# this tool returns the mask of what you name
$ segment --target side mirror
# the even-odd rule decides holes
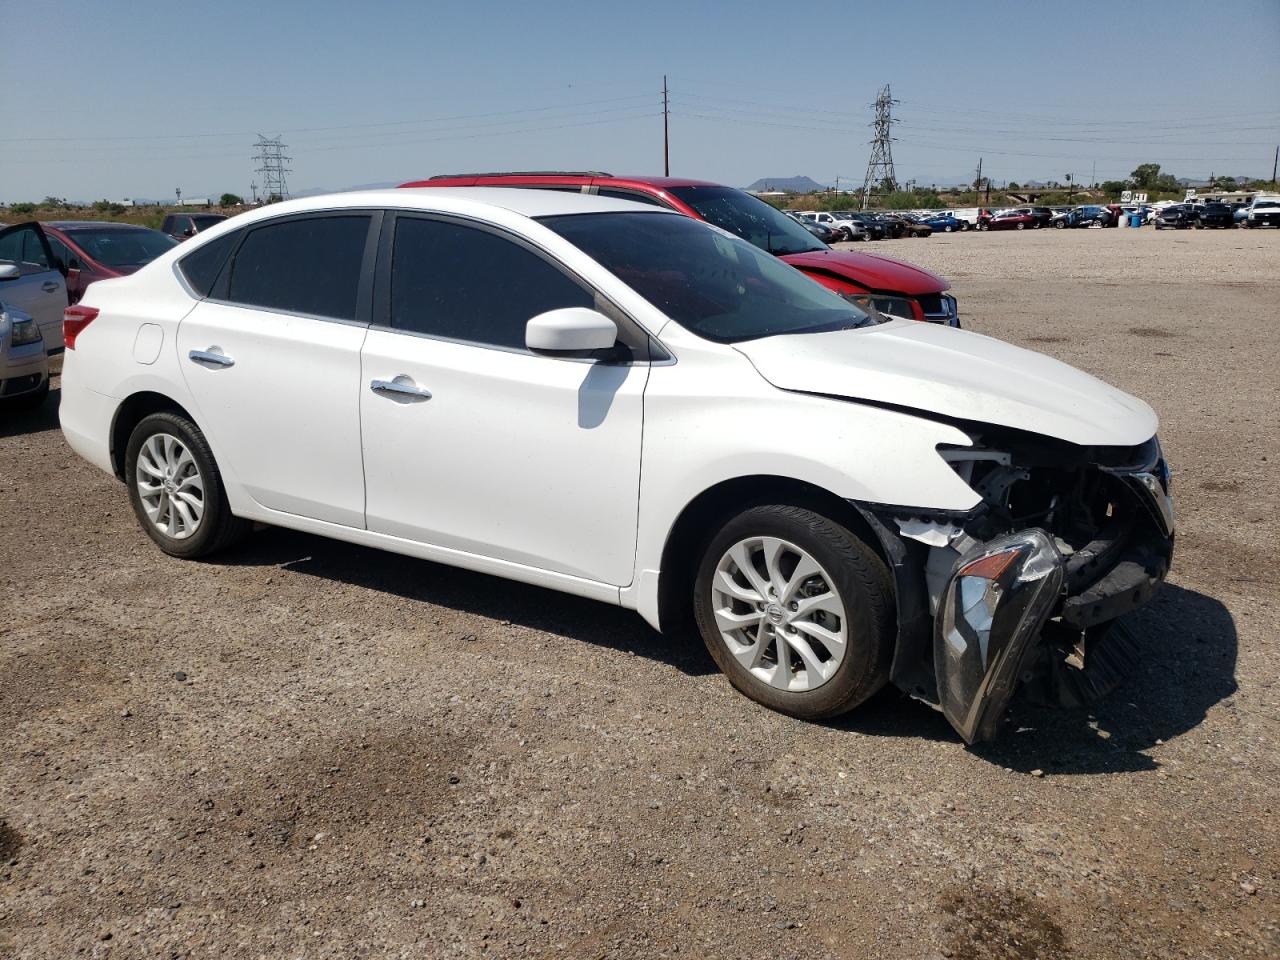
[[[593,309],[578,307],[571,307],[548,311],[531,318],[526,325],[526,345],[531,351],[556,356],[578,356],[614,347],[619,332],[614,321]]]
[[[21,270],[16,264],[0,264],[0,281],[18,279],[21,275]]]

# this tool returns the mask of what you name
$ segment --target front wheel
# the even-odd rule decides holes
[[[1025,228],[1025,224],[1023,223],[1019,223],[1015,226],[1017,230],[1024,230]]]
[[[731,519],[711,540],[702,557],[695,583],[694,609],[698,627],[713,658],[737,690],[769,708],[805,719],[822,719],[842,714],[873,695],[887,681],[894,636],[893,592],[889,572],[878,556],[852,532],[821,514],[796,506],[772,505],[751,508]]]
[[[212,452],[199,428],[185,417],[170,411],[147,415],[132,431],[126,450],[125,473],[131,504],[142,528],[165,553],[182,558],[202,557],[227,547],[248,533],[251,523],[232,515]]]

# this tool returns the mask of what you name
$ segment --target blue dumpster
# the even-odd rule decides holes
[[[1140,227],[1142,224],[1142,218],[1140,214],[1130,214],[1128,220],[1128,227]]]

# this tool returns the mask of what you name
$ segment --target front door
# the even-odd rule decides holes
[[[180,365],[197,407],[195,414],[225,472],[236,478],[254,500],[268,509],[357,528],[363,526],[364,490],[360,453],[359,416],[360,349],[365,336],[372,277],[364,258],[370,235],[376,229],[369,214],[359,212],[291,217],[250,228],[215,284],[211,297],[198,303],[180,323],[177,338]]]
[[[0,301],[32,316],[40,328],[46,347],[51,352],[63,347],[62,327],[63,312],[69,303],[65,278],[58,269],[47,238],[37,222],[26,222],[0,230],[0,267],[12,267],[8,277],[0,277]]]
[[[374,319],[363,351],[360,396],[368,529],[471,554],[617,586],[631,582],[634,562],[642,432],[642,398],[649,367],[641,351],[628,360],[586,361],[539,356],[524,348],[526,320],[549,309],[572,306],[601,307],[599,299],[576,279],[515,238],[472,225],[402,213],[384,235]],[[622,341],[637,334],[628,327]]]

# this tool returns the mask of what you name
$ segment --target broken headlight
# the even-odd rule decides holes
[[[1063,560],[1052,537],[1042,529],[1033,528],[993,540],[961,556],[942,596],[935,622],[935,665],[941,709],[969,744],[992,737],[1016,686],[1025,656],[1059,597],[1064,579]]]

